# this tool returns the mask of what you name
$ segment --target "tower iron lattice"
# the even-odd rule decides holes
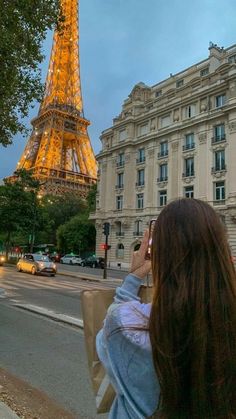
[[[24,151],[17,165],[17,170],[22,169],[30,170],[35,178],[39,180],[42,185],[42,193],[59,194],[70,192],[85,196],[92,185],[96,182],[97,166],[87,129],[91,122],[84,118],[80,76],[79,49],[78,0],[61,0],[61,6],[63,18],[62,28],[54,31],[53,44],[47,76],[45,92],[37,117],[32,120],[33,129]]]

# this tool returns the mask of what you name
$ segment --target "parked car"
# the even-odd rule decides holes
[[[103,270],[105,262],[104,258],[100,257],[92,256],[90,256],[82,260],[81,265],[82,266],[89,266],[93,268],[102,268]]]
[[[26,254],[21,258],[20,258],[17,264],[17,269],[20,273],[21,271],[25,272],[28,272],[34,275],[38,273],[46,273],[51,275],[49,276],[55,276],[57,270],[56,265],[55,263],[50,260],[48,256],[40,254]]]
[[[3,266],[3,264],[5,261],[5,256],[4,255],[0,255],[0,266]]]
[[[79,255],[75,255],[67,254],[66,255],[60,258],[60,263],[65,264],[77,265],[81,265],[82,261],[82,258],[79,257]]]
[[[49,257],[53,262],[57,262],[59,263],[61,259],[62,255],[58,253],[54,254],[49,255]]]

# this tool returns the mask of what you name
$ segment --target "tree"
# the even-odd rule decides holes
[[[21,233],[32,234],[32,244],[36,228],[39,226],[40,218],[39,214],[40,208],[38,204],[37,195],[39,187],[39,182],[33,178],[30,173],[24,170],[17,172],[17,177],[14,183],[7,182],[3,185],[0,186],[0,233],[5,244],[7,259],[8,257],[8,253],[15,235]]]
[[[58,228],[57,233],[57,241],[58,249],[64,253],[71,252],[80,253],[86,251],[93,251],[95,247],[96,239],[96,230],[94,224],[87,220],[87,216],[83,215],[84,216],[77,216],[73,217],[66,223]]]
[[[59,226],[64,224],[76,215],[82,215],[87,214],[87,203],[78,196],[74,196],[69,193],[65,193],[64,195],[60,196],[54,196],[46,195],[42,197],[41,202],[43,224],[41,233],[37,237],[38,241],[50,243],[56,243],[56,232]]]
[[[92,212],[96,210],[96,200],[97,188],[97,184],[94,184],[89,191],[86,201],[87,201],[88,211],[91,212]]]
[[[22,120],[28,113],[29,105],[34,101],[40,101],[42,96],[43,89],[41,81],[41,72],[39,68],[39,64],[45,58],[41,50],[43,39],[44,41],[48,29],[52,29],[60,19],[58,19],[60,7],[60,0],[0,0],[0,8],[1,12],[0,23],[0,101],[0,142],[4,147],[12,143],[12,137],[18,132],[25,133],[27,130]]]

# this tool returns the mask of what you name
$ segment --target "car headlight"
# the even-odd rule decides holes
[[[1,262],[4,262],[5,261],[5,257],[3,256],[1,256],[0,259]]]
[[[56,265],[57,264],[53,263],[53,269],[57,270],[56,269]]]
[[[44,263],[40,262],[38,264],[40,268],[43,268],[44,267]]]

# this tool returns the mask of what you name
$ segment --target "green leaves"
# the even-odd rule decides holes
[[[94,251],[95,245],[96,230],[92,222],[89,221],[89,213],[94,207],[94,202],[96,194],[96,187],[93,188],[86,201],[69,193],[59,196],[42,195],[40,192],[40,183],[37,179],[33,178],[30,171],[22,170],[15,172],[16,177],[16,181],[13,183],[8,182],[0,187],[0,236],[3,240],[7,249],[12,245],[17,246],[27,246],[29,235],[35,236],[35,243],[52,243],[57,244],[58,249],[64,252],[75,252]]]
[[[75,216],[66,223],[58,228],[57,232],[57,236],[58,248],[64,253],[71,252],[80,253],[88,250],[93,251],[95,247],[96,239],[96,231],[95,226],[84,217],[82,216]]]
[[[1,12],[0,21],[0,99],[0,142],[4,147],[12,143],[12,137],[18,132],[24,133],[26,130],[22,120],[28,113],[28,109],[33,100],[40,101],[42,97],[43,88],[41,81],[41,74],[38,66],[42,61],[44,57],[41,49],[43,40],[45,39],[48,29],[53,29],[57,23],[60,12],[59,4],[60,0],[0,0],[0,8]]]

